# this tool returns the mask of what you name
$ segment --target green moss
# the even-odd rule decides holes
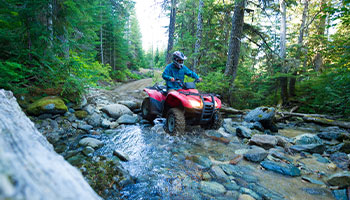
[[[32,115],[39,115],[44,113],[61,114],[62,114],[68,111],[68,109],[61,98],[56,96],[47,96],[49,97],[45,97],[38,100],[28,106],[27,112]],[[54,104],[54,108],[52,109],[48,109],[45,107],[49,105],[50,104]]]
[[[83,174],[92,188],[100,195],[103,197],[107,197],[107,194],[105,192],[106,189],[110,190],[114,190],[112,185],[114,185],[118,188],[120,188],[119,184],[119,180],[123,179],[122,178],[122,175],[117,165],[112,161],[100,161],[98,162],[86,162],[83,166],[84,169]]]
[[[76,110],[75,115],[78,119],[82,119],[87,117],[88,113],[86,111],[80,110],[78,111],[77,112]]]
[[[259,118],[262,118],[262,115],[258,115]]]

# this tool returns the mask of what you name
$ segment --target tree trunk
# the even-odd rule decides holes
[[[203,7],[204,5],[203,0],[200,0],[199,3],[198,13],[197,24],[197,30],[196,35],[197,39],[195,45],[194,59],[193,64],[193,71],[196,71],[197,67],[198,69],[200,54],[201,43],[202,35],[202,29],[203,25],[202,14]]]
[[[50,0],[48,6],[48,19],[47,24],[48,22],[49,39],[49,47],[52,48],[53,46],[53,2],[54,1]]]
[[[309,0],[304,0],[304,9],[303,11],[301,24],[299,34],[298,40],[298,44],[296,56],[296,60],[299,61],[302,53],[301,50],[303,46],[303,41],[306,22],[307,15],[308,11]],[[295,96],[295,91],[296,77],[293,77],[290,79],[289,88],[289,92],[290,96]],[[294,76],[298,75],[297,74],[297,71],[300,65],[298,62],[297,66],[298,65],[293,73]]]
[[[280,51],[279,55],[281,60],[281,72],[283,73],[287,73],[287,70],[285,66],[286,48],[286,9],[285,0],[280,0],[281,23],[280,28]],[[280,78],[281,88],[281,96],[283,104],[285,104],[288,100],[288,81],[287,77],[282,77]]]
[[[169,30],[168,45],[167,49],[166,60],[167,64],[170,63],[171,63],[172,57],[172,53],[174,38],[175,29],[176,13],[176,0],[171,0],[171,12],[170,17]]]
[[[102,14],[102,10],[101,8],[100,19],[101,24],[100,31],[100,49],[101,59],[101,63],[104,64],[104,59],[103,44],[103,29]],[[100,0],[100,7],[102,7],[102,4]]]
[[[321,16],[320,15],[320,19],[319,24],[317,28],[317,33],[319,37],[320,35],[321,40],[318,45],[317,52],[314,58],[314,67],[315,71],[319,71],[323,66],[323,57],[321,53],[321,50],[323,42],[323,38],[325,34],[325,32],[326,18]],[[326,6],[326,0],[322,0],[321,5],[321,13],[324,14],[326,13],[322,12],[323,10]]]
[[[236,0],[235,2],[234,13],[232,19],[232,27],[231,31],[229,44],[228,55],[226,64],[225,75],[227,76],[231,76],[231,83],[232,85],[236,77],[237,68],[239,63],[240,50],[242,31],[243,33],[244,18],[245,0]]]

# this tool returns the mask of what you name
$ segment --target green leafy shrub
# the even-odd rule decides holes
[[[138,80],[144,78],[139,74],[131,72],[129,69],[123,69],[121,70],[116,70],[111,72],[111,78],[113,79],[121,82],[125,82],[129,80]]]
[[[61,95],[70,101],[77,102],[80,100],[80,97],[85,91],[88,86],[97,86],[98,81],[110,81],[111,79],[109,73],[111,69],[109,65],[103,65],[96,61],[92,62],[88,60],[83,58],[72,52],[69,62],[63,66],[63,69],[66,69],[66,73],[56,74],[60,77],[59,80],[61,86],[62,84],[62,91]]]
[[[0,62],[0,69],[1,73],[0,82],[0,88],[10,90],[16,93],[18,92],[22,92],[24,88],[20,88],[26,83],[27,71],[21,64],[14,62],[4,61],[6,62]]]
[[[339,68],[335,69],[330,69],[320,75],[321,76],[312,77],[308,80],[302,81],[297,87],[299,99],[302,104],[300,108],[300,112],[315,113],[328,113],[336,115],[342,114],[340,115],[350,116],[350,83],[350,69],[344,68]]]

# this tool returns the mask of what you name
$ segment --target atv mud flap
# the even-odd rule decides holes
[[[162,109],[163,107],[164,101],[159,101],[153,98],[150,98],[150,112],[151,114],[160,115],[162,114]]]

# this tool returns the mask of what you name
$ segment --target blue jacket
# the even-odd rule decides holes
[[[183,83],[185,76],[185,75],[189,76],[197,80],[199,78],[197,74],[189,69],[184,65],[183,66],[181,69],[177,68],[174,63],[170,63],[172,64],[167,65],[165,70],[162,75],[163,79],[166,81],[167,89],[173,89],[178,90],[176,89],[181,89],[181,87],[178,83],[174,82],[171,82],[170,79],[172,78],[181,80]]]

